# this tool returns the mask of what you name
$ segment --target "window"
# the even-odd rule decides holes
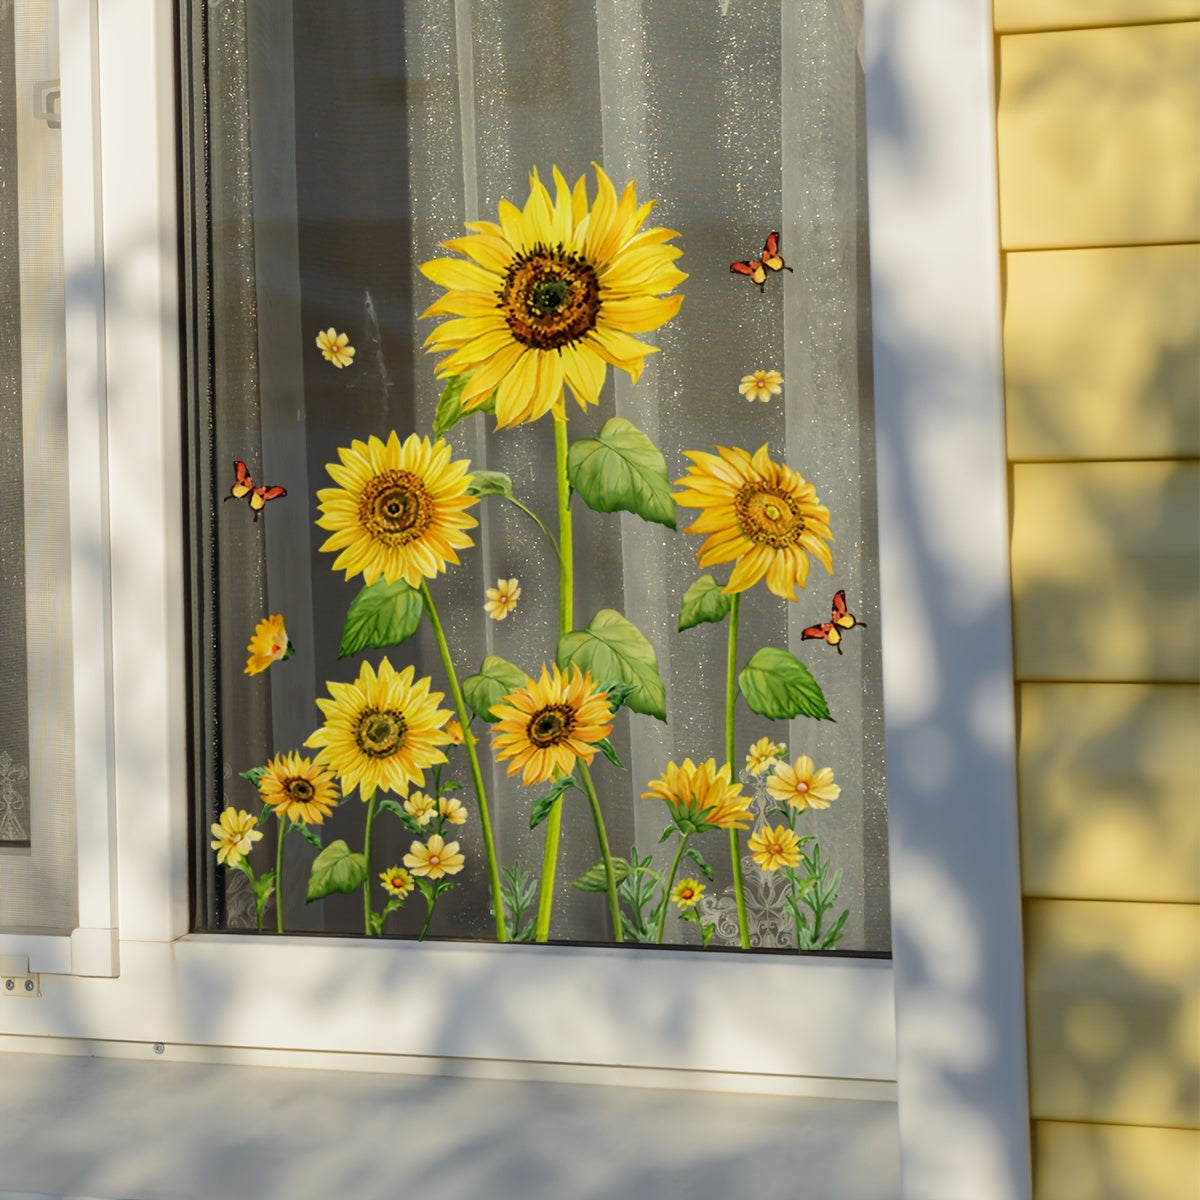
[[[345,8],[324,3],[192,6],[196,157],[194,481],[200,722],[196,744],[205,779],[197,908],[201,927],[303,930],[608,942],[618,921],[627,941],[884,952],[889,948],[860,11],[855,3],[788,5],[562,3],[397,6],[383,1]],[[631,183],[656,209],[631,221],[617,255],[578,234],[579,257],[555,247],[566,226],[605,221],[600,192]],[[421,341],[449,350],[483,286],[505,291],[478,328],[512,329],[503,346],[430,356]],[[266,838],[231,870],[214,863],[209,825],[261,815]],[[523,231],[438,247],[531,195]],[[429,482],[411,483],[421,437],[449,444]],[[415,672],[387,704],[369,695],[375,672]],[[364,463],[396,432],[395,448],[352,480],[328,463]],[[744,531],[735,553],[714,551],[713,520]],[[478,739],[438,749],[448,719]],[[418,713],[424,687],[444,695],[435,717]],[[710,485],[732,469],[739,481],[708,503]],[[584,672],[576,691],[541,671]],[[265,810],[249,772],[265,795],[302,800]],[[450,463],[469,463],[475,482],[459,484]],[[498,702],[511,712],[488,736]],[[537,196],[556,210],[533,218]]]

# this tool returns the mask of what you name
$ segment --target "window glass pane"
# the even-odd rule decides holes
[[[17,0],[0,6],[0,305],[8,318],[0,329],[0,666],[5,684],[0,700],[0,928],[65,929],[75,924],[69,545],[67,513],[61,162],[57,6],[47,0]]]
[[[247,3],[196,3],[185,29],[191,84],[193,479],[197,776],[203,781],[197,839],[197,920],[203,928],[249,928],[281,861],[283,929],[412,936],[442,937],[497,938],[496,894],[521,935],[603,943],[613,938],[612,885],[627,941],[886,952],[888,929],[860,23],[855,0],[800,5],[644,2]],[[218,864],[213,840],[242,856],[236,837],[209,829],[229,808],[259,818],[248,860]],[[283,788],[306,828],[287,835],[263,799]],[[446,740],[460,684],[475,746]],[[345,797],[327,813],[303,804],[331,772]],[[274,894],[260,907],[265,929],[281,925]],[[447,812],[422,811],[442,787]]]

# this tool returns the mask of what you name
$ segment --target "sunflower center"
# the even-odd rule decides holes
[[[422,537],[432,524],[435,515],[432,498],[424,483],[417,475],[405,470],[387,469],[372,477],[363,488],[359,503],[359,518],[364,529],[374,538],[393,546],[404,546]]]
[[[805,528],[804,518],[797,504],[781,490],[773,489],[757,482],[743,484],[734,501],[738,521],[745,536],[755,543],[782,549],[798,541]]]
[[[408,724],[402,714],[392,710],[367,710],[362,714],[355,731],[356,744],[365,755],[374,758],[385,758],[397,753],[404,744]]]
[[[566,251],[561,244],[552,249],[538,242],[530,249],[516,256],[506,272],[499,296],[505,319],[514,338],[525,346],[540,350],[555,350],[579,340],[595,327],[600,306],[600,288],[596,270],[579,253]]]
[[[529,724],[529,739],[535,746],[542,748],[558,744],[567,739],[574,725],[575,713],[572,707],[565,703],[544,708],[535,713]]]
[[[315,795],[315,789],[309,780],[298,777],[287,779],[284,785],[284,791],[291,801],[305,803],[312,801]]]

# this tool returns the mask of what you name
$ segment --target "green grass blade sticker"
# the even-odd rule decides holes
[[[568,476],[572,487],[593,510],[601,512],[627,511],[672,529],[676,527],[675,509],[664,457],[648,436],[623,417],[615,417],[607,421],[595,438],[580,440],[571,445],[568,454]]]

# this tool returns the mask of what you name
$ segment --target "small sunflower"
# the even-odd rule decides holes
[[[322,748],[317,760],[327,764],[340,777],[344,796],[358,787],[363,801],[370,800],[378,789],[406,795],[412,785],[424,785],[424,769],[448,761],[440,748],[450,741],[443,728],[450,711],[436,708],[443,694],[431,691],[428,676],[415,681],[412,665],[397,673],[385,656],[376,675],[369,662],[365,662],[355,683],[327,682],[332,699],[318,698],[316,702],[326,718],[325,724],[306,739],[305,746]]]
[[[437,809],[437,805],[432,797],[421,791],[416,791],[404,800],[403,805],[404,810],[417,820],[418,824],[423,827],[431,821]]]
[[[792,766],[785,762],[778,765],[767,783],[767,790],[773,798],[802,810],[806,808],[825,809],[840,795],[841,787],[834,782],[834,772],[828,766],[817,769],[811,757],[801,755]]]
[[[379,877],[384,888],[390,895],[399,899],[404,899],[413,891],[415,886],[412,875],[404,867],[394,866],[381,873]]]
[[[506,580],[498,579],[496,588],[486,588],[485,593],[487,600],[483,608],[491,618],[497,621],[503,621],[508,614],[514,611],[521,593],[521,589],[516,578]]]
[[[254,828],[259,818],[229,806],[220,815],[219,821],[210,825],[211,832],[215,839],[210,844],[217,852],[218,863],[233,867],[237,866],[250,852],[255,842],[262,839],[264,833]]]
[[[746,770],[755,777],[775,768],[779,759],[786,754],[786,745],[773,743],[769,738],[763,737],[752,745],[746,757],[745,764]]]
[[[523,770],[523,784],[536,784],[573,771],[577,758],[590,765],[598,745],[612,730],[612,712],[605,692],[574,664],[570,676],[563,675],[555,663],[552,676],[543,664],[540,680],[526,679],[526,686],[502,697],[490,710],[498,719],[492,729],[493,747],[499,761],[508,760],[507,774],[513,775]]]
[[[781,824],[777,827],[762,826],[751,835],[747,844],[755,863],[764,871],[774,871],[783,866],[794,868],[798,865],[802,857],[799,848],[799,837],[785,825]]]
[[[324,358],[339,369],[352,365],[355,352],[355,348],[349,345],[349,336],[345,333],[339,333],[331,326],[329,329],[318,333],[315,341]]]
[[[783,377],[777,370],[757,370],[741,378],[739,392],[751,402],[755,401],[768,402],[773,395],[781,394]]]
[[[671,898],[680,910],[693,909],[706,889],[705,884],[694,878],[686,878],[678,882],[672,890]]]
[[[317,494],[322,515],[315,524],[333,533],[319,549],[339,553],[332,568],[344,571],[347,580],[360,573],[367,585],[382,577],[389,583],[402,579],[413,588],[445,571],[447,563],[459,563],[456,551],[475,544],[464,531],[478,524],[465,510],[478,502],[467,490],[472,480],[467,460],[450,461],[451,447],[442,439],[432,442],[413,433],[401,444],[394,430],[385,443],[373,434],[366,443],[356,440],[338,451],[341,462],[327,464],[327,470],[339,487],[322,489]]]
[[[683,832],[699,832],[710,828],[741,829],[746,827],[752,818],[748,809],[752,798],[742,793],[741,783],[731,784],[731,770],[727,763],[717,769],[714,758],[697,765],[687,758],[681,766],[669,762],[661,778],[649,782],[642,797],[662,799],[668,806],[675,822]]]
[[[719,447],[717,455],[696,451],[685,452],[694,464],[687,475],[675,482],[686,489],[674,495],[677,506],[701,509],[701,514],[685,532],[710,535],[697,552],[700,567],[737,561],[724,591],[730,594],[743,592],[765,577],[768,588],[783,599],[796,601],[795,585],[805,587],[811,554],[832,574],[832,559],[827,542],[832,542],[828,510],[818,502],[814,487],[788,466],[771,460],[764,445],[752,456],[744,449]]]
[[[682,251],[665,243],[678,234],[665,228],[641,228],[654,203],[638,204],[634,183],[628,184],[620,197],[605,172],[596,166],[597,194],[590,208],[583,176],[571,189],[557,167],[553,169],[554,198],[533,170],[530,177],[530,194],[523,210],[504,199],[499,204],[499,222],[468,222],[471,235],[442,244],[467,258],[441,258],[420,265],[423,275],[447,290],[422,316],[451,316],[425,339],[430,352],[452,351],[436,368],[440,378],[470,373],[461,397],[466,412],[480,407],[494,391],[498,427],[536,420],[552,409],[561,412],[564,383],[581,407],[597,404],[608,364],[624,370],[636,383],[646,356],[657,351],[630,335],[658,328],[677,314],[683,296],[665,294],[688,277],[673,264]]]
[[[339,795],[334,772],[326,765],[300,756],[297,752],[290,752],[286,755],[278,755],[267,765],[266,772],[259,780],[259,791],[265,802],[271,806],[277,816],[284,817],[295,823],[320,825],[338,803]]]
[[[440,797],[438,803],[438,812],[449,824],[460,825],[465,823],[467,819],[467,809],[457,797]]]
[[[404,858],[405,866],[416,876],[437,880],[446,875],[456,874],[462,870],[466,859],[459,851],[459,842],[446,843],[440,835],[433,834],[425,844],[415,840]]]
[[[276,661],[285,661],[293,656],[294,648],[287,635],[283,614],[273,614],[265,618],[256,625],[254,633],[247,647],[249,655],[243,674],[254,675],[263,672]]]

